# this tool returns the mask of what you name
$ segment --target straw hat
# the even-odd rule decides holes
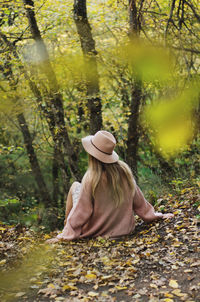
[[[98,131],[95,135],[91,135],[86,137],[82,139],[82,144],[85,150],[91,155],[100,161],[104,163],[113,163],[117,162],[119,158],[117,154],[114,150],[115,144],[116,146],[116,141],[113,135],[110,133],[106,131]]]

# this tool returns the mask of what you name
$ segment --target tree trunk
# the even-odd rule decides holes
[[[39,194],[41,199],[46,207],[48,207],[51,202],[51,198],[48,189],[44,180],[36,154],[33,146],[32,141],[31,135],[26,121],[23,113],[17,115],[18,122],[24,139],[24,143],[26,148],[33,175],[37,184]],[[12,90],[16,90],[16,82],[13,75],[11,62],[10,64],[10,61],[8,65],[9,66],[9,70],[7,67],[7,73],[3,75],[6,77],[9,82],[10,86]],[[9,42],[4,34],[0,32],[0,37],[2,41],[2,43],[6,45],[13,53],[13,45]],[[18,58],[15,48],[14,49],[14,56]],[[11,59],[8,56],[7,60]],[[7,64],[7,62],[4,63]]]
[[[92,36],[91,28],[87,17],[87,13],[86,0],[74,0],[74,19],[77,29],[78,34],[80,39],[82,51],[84,56],[85,66],[85,73],[87,94],[88,106],[90,117],[89,115],[90,123],[90,133],[93,134],[102,128],[102,107],[101,100],[99,96],[99,76],[97,66],[97,61],[96,57],[97,53],[95,49],[95,42]]]
[[[137,172],[138,152],[139,130],[139,115],[140,105],[142,98],[142,83],[140,79],[140,75],[135,74],[133,81],[133,85],[131,89],[131,94],[130,115],[128,123],[128,128],[127,151],[127,161],[131,168],[137,180]],[[136,43],[136,37],[138,39],[141,26],[140,22],[140,9],[139,11],[136,5],[136,0],[129,0],[129,32],[130,42],[134,47],[134,43]],[[143,4],[143,0],[141,0],[140,5],[141,10]]]
[[[127,161],[131,168],[133,172],[135,177],[137,178],[137,172],[138,152],[139,131],[139,114],[140,102],[142,98],[142,94],[141,83],[139,80],[136,80],[133,87],[132,88],[131,96],[130,113],[131,113],[129,118],[128,125],[128,130],[127,151]]]
[[[49,193],[41,171],[39,163],[32,144],[32,140],[30,132],[27,123],[23,114],[22,113],[17,116],[21,131],[22,131],[24,142],[27,152],[32,171],[36,181],[38,189],[38,191],[45,206],[48,207],[51,202],[51,198]]]
[[[10,52],[13,53],[14,57],[20,62],[20,68],[22,71],[26,79],[33,94],[36,98],[39,110],[43,113],[45,117],[49,127],[54,143],[54,152],[52,172],[53,182],[53,199],[54,203],[58,200],[56,196],[57,195],[56,190],[57,192],[56,186],[57,186],[56,182],[54,185],[55,174],[58,173],[54,171],[60,167],[61,171],[63,186],[63,193],[59,192],[62,194],[60,195],[65,195],[69,188],[70,178],[69,172],[66,164],[65,163],[64,155],[61,149],[61,146],[58,147],[58,142],[56,138],[55,137],[56,126],[53,112],[52,112],[51,108],[47,102],[45,106],[43,104],[43,97],[35,82],[31,80],[26,70],[21,62],[19,57],[17,53],[16,46],[12,44],[2,32],[0,32],[0,37],[5,45],[9,48]],[[9,76],[9,79],[8,79],[10,83],[15,83],[15,79],[14,81],[12,73],[12,68],[9,68],[9,74],[5,77]],[[57,150],[55,153],[55,149]],[[56,157],[55,155],[56,152]]]
[[[68,158],[69,164],[72,174],[76,179],[80,180],[81,177],[77,162],[78,162],[78,155],[74,152],[65,123],[64,117],[63,100],[61,95],[59,92],[59,86],[56,77],[55,73],[51,65],[48,52],[46,46],[39,30],[35,16],[34,7],[34,2],[31,0],[23,0],[32,36],[36,43],[37,54],[41,61],[41,71],[46,77],[48,81],[50,89],[49,96],[48,107],[50,108],[53,115],[56,128],[53,137],[54,143],[59,145],[63,145],[65,154]]]

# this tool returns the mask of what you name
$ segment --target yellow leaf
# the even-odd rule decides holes
[[[51,237],[51,236],[47,234],[44,236],[44,240],[50,239]]]
[[[78,288],[75,286],[66,284],[66,286],[65,284],[62,288],[63,291],[68,290],[75,290]]]
[[[5,264],[6,263],[6,259],[0,261],[0,266]]]
[[[165,293],[164,295],[166,296],[164,297],[173,298],[173,295],[169,293]]]
[[[102,280],[106,280],[112,278],[114,276],[112,275],[106,275],[101,277]]]
[[[115,288],[117,288],[119,290],[124,290],[128,288],[126,286],[122,287],[120,286],[115,286]]]
[[[176,280],[171,279],[169,282],[169,286],[173,288],[178,288],[179,286]]]
[[[50,288],[54,289],[55,288],[54,284],[51,283],[50,285],[49,283],[47,287]]]
[[[7,228],[0,227],[0,231],[5,231],[6,229]]]
[[[90,291],[89,293],[88,291],[88,295],[92,297],[94,297],[100,295],[96,292]]]
[[[94,274],[88,274],[84,276],[88,279],[96,279],[97,276]]]
[[[156,284],[151,283],[150,286],[151,287],[157,289],[158,288]]]
[[[168,298],[166,298],[161,301],[168,302],[173,302],[175,300]]]
[[[176,289],[172,291],[173,294],[179,297],[183,297],[187,294],[181,293],[180,289]]]

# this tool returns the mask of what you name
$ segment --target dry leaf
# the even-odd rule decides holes
[[[70,290],[77,290],[77,287],[73,285],[71,285],[67,284],[63,286],[62,289],[63,291]]]
[[[172,291],[173,294],[179,297],[185,297],[186,295],[187,294],[181,293],[181,290],[180,289],[176,289]]]
[[[169,286],[173,288],[178,288],[179,286],[176,280],[171,279],[169,282]]]
[[[97,292],[89,291],[88,294],[89,296],[94,297],[98,296],[99,294]]]
[[[16,294],[15,297],[21,297],[25,295],[27,293],[23,292],[20,292]]]
[[[0,266],[5,264],[6,263],[6,259],[4,259],[0,261]]]
[[[84,276],[88,279],[96,279],[97,276],[94,274],[88,274]]]
[[[125,286],[124,287],[120,286],[115,286],[115,288],[119,290],[124,290],[128,288]]]

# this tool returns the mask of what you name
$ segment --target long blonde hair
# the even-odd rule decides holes
[[[86,173],[86,178],[88,178],[91,183],[92,189],[92,194],[95,198],[95,193],[98,186],[101,180],[102,174],[105,171],[109,193],[113,200],[117,207],[123,203],[124,197],[125,188],[125,184],[127,184],[131,191],[134,193],[135,187],[134,179],[131,170],[128,165],[124,162],[119,160],[115,163],[107,164],[101,162],[95,158],[89,154],[89,165],[88,169]]]

